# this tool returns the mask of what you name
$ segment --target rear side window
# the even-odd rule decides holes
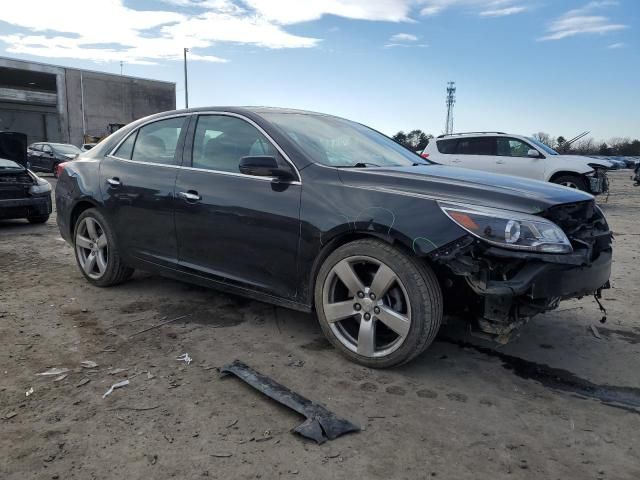
[[[135,131],[127,137],[127,138],[118,148],[114,154],[116,157],[130,160],[132,155],[134,145],[137,134],[137,131]]]
[[[172,165],[176,165],[176,150],[184,122],[184,117],[174,117],[145,125],[138,130],[133,146],[133,151],[131,155],[131,160],[136,161]]]
[[[436,143],[438,151],[443,154],[451,154],[455,153],[455,149],[458,141],[457,139],[450,139],[446,140],[438,140]]]
[[[456,154],[471,155],[495,155],[495,137],[478,137],[476,138],[460,138],[456,150]]]
[[[41,149],[42,149],[40,144],[32,144],[30,148],[35,151],[41,151]]]
[[[265,136],[249,123],[237,117],[217,115],[199,116],[195,133],[193,151],[192,164],[193,168],[239,173],[239,162],[242,157],[253,155],[268,155],[278,158],[277,151]]]
[[[53,152],[50,146],[45,144],[45,145],[42,146],[42,151],[49,153]]]

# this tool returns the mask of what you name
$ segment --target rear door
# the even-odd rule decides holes
[[[457,142],[455,152],[453,156],[455,161],[454,165],[467,168],[497,173],[498,170],[495,158],[496,145],[495,142],[495,137],[486,136],[480,137],[460,137]]]
[[[177,262],[177,249],[174,222],[174,192],[175,180],[182,157],[181,153],[185,135],[187,116],[175,116],[147,123],[128,135],[112,153],[100,161],[100,177],[104,206],[115,229],[118,240],[126,254],[158,264],[173,265]]]
[[[191,141],[192,145],[177,178],[175,218],[179,252],[179,262],[181,266],[228,283],[251,288],[291,299],[297,295],[297,257],[300,228],[299,216],[301,185],[299,181],[285,182],[263,177],[242,174],[239,170],[240,158],[250,155],[267,155],[276,157],[282,168],[289,169],[297,179],[298,174],[262,130],[249,120],[232,115],[213,114],[198,116]]]
[[[496,163],[498,167],[497,172],[512,175],[545,181],[545,157],[541,155],[538,157],[529,157],[527,152],[531,149],[537,150],[534,147],[520,139],[509,137],[496,137],[497,151]]]

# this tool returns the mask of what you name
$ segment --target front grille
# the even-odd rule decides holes
[[[590,201],[580,202],[555,206],[547,210],[542,216],[552,221],[561,227],[571,242],[574,250],[580,250],[589,249],[591,260],[595,260],[603,250],[607,250],[611,248],[611,233],[607,223],[602,213],[596,206],[595,201]]]
[[[25,198],[29,196],[28,191],[28,187],[7,187],[3,188],[0,184],[0,200],[14,199],[18,199]]]

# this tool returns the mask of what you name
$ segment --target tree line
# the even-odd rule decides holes
[[[532,137],[563,154],[589,155],[624,156],[640,156],[640,140],[627,137],[615,137],[608,140],[598,142],[591,138],[582,139],[570,144],[564,136],[554,137],[546,132],[539,132],[532,135]],[[400,131],[391,137],[398,143],[414,151],[422,151],[434,136],[426,133],[419,129],[415,129],[407,133]]]

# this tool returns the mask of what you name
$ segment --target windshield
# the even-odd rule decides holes
[[[559,155],[559,153],[555,151],[555,150],[543,143],[531,137],[527,137],[527,139],[533,143],[539,148],[543,150],[546,153],[550,155]]]
[[[265,113],[261,115],[280,128],[315,162],[323,165],[335,167],[347,167],[408,166],[428,164],[422,158],[398,144],[389,138],[365,126],[346,120],[334,117],[310,114],[290,113]]]
[[[53,146],[54,150],[58,153],[65,154],[77,154],[82,153],[80,149],[73,145],[55,145]]]
[[[3,170],[24,170],[24,167],[17,163],[8,159],[0,158],[0,169]]]

